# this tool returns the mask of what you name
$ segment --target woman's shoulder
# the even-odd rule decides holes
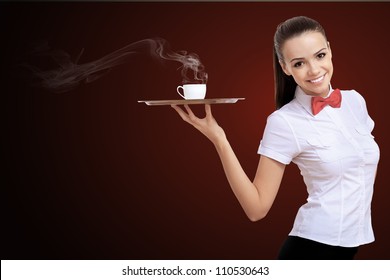
[[[295,111],[290,108],[288,108],[292,106],[291,102],[272,112],[267,118],[267,123],[272,126],[283,127],[291,126],[291,120],[295,118],[291,118],[292,114],[297,114],[293,112]]]
[[[357,91],[353,89],[349,89],[351,90],[339,90],[341,91],[343,100],[347,101],[349,104],[359,106],[365,106],[365,100],[362,94],[361,94]]]
[[[282,109],[283,109],[283,107],[274,111],[269,115],[268,114],[267,121],[268,123],[272,123],[276,125],[276,124],[281,125],[285,124],[286,120],[285,119],[285,114]]]
[[[347,89],[345,90],[340,90],[341,93],[343,98],[360,100],[364,100],[364,97],[359,92],[354,89]]]

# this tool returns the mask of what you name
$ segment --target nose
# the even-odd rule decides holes
[[[308,64],[308,74],[311,76],[315,76],[319,74],[320,72],[320,67],[318,63],[319,62],[313,61],[309,63]]]

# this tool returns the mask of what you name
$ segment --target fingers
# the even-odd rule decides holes
[[[178,106],[176,105],[171,105],[172,108],[176,110],[176,111],[184,121],[189,122],[190,122],[189,116]]]
[[[184,104],[184,109],[185,107],[186,112],[176,105],[171,105],[172,108],[174,108],[184,121],[185,121],[196,127],[201,124],[204,119],[201,119],[196,116],[191,109],[187,104]],[[205,119],[210,120],[214,119],[211,111],[211,105],[206,103],[205,108],[206,115]]]
[[[193,112],[187,104],[184,104],[184,106],[187,112],[190,119],[195,122],[195,120],[196,122],[198,118],[195,116]]]
[[[213,116],[212,117],[211,105],[209,104],[205,104],[206,119],[207,118],[212,118]]]

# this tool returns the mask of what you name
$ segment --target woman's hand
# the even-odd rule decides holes
[[[233,191],[248,217],[252,221],[256,221],[263,218],[267,214],[273,203],[279,188],[284,173],[285,165],[270,158],[261,156],[255,178],[253,183],[248,177],[244,171],[228,141],[223,130],[218,124],[212,115],[211,110],[211,105],[205,105],[206,116],[203,119],[196,117],[188,105],[184,105],[186,112],[176,105],[171,105],[185,121],[192,125],[200,131],[213,142],[220,157],[226,176]]]
[[[193,126],[206,136],[211,142],[215,145],[220,141],[226,138],[224,130],[219,126],[217,122],[214,118],[211,111],[211,106],[208,104],[205,105],[205,109],[206,115],[203,119],[199,118],[195,115],[186,103],[184,106],[187,112],[183,111],[180,107],[176,105],[172,105],[172,108],[174,108],[184,121],[185,121]]]

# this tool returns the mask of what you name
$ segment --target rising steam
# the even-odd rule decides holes
[[[63,51],[55,50],[50,50],[47,46],[35,53],[38,55],[48,57],[55,63],[54,68],[47,70],[43,70],[30,65],[26,65],[34,74],[38,80],[39,85],[51,91],[61,93],[69,91],[78,86],[81,82],[90,83],[101,77],[114,67],[121,64],[129,62],[131,57],[136,54],[148,54],[154,58],[175,61],[181,63],[181,72],[183,84],[190,83],[207,83],[208,74],[204,71],[204,67],[196,53],[187,53],[186,51],[174,52],[170,50],[168,42],[164,39],[160,38],[155,38],[151,39],[146,39],[132,43],[97,60],[82,64],[77,64],[84,51],[83,49],[76,59],[72,62],[70,55]],[[193,76],[190,76],[192,71]]]

